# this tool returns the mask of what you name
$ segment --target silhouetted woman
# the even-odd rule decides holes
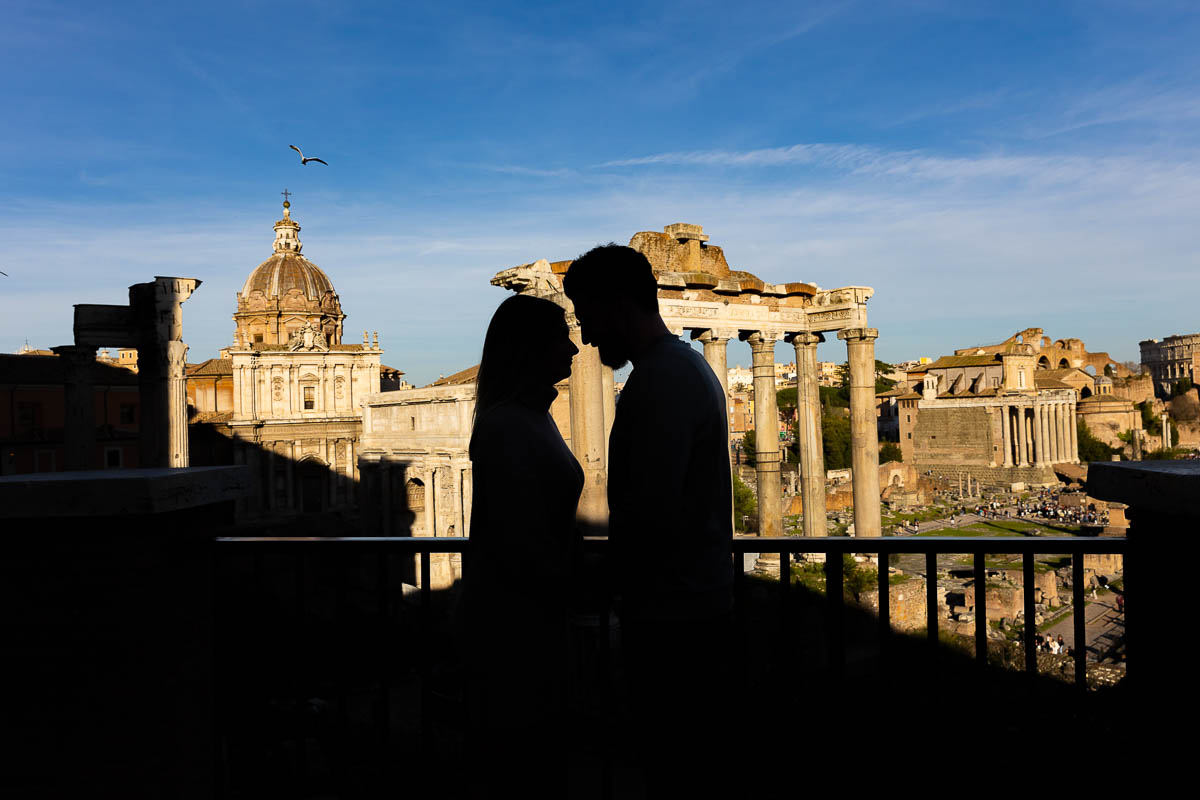
[[[477,381],[475,421],[469,450],[474,472],[469,552],[465,558],[458,621],[468,676],[469,752],[473,796],[565,796],[562,716],[566,671],[567,598],[570,566],[576,542],[575,514],[584,479],[582,469],[564,442],[548,410],[558,393],[554,385],[569,376],[576,348],[570,340],[562,308],[546,300],[520,295],[507,298],[496,311],[487,330]]]

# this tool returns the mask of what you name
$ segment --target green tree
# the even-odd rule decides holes
[[[839,414],[823,414],[822,421],[823,447],[825,459],[826,470],[844,469],[851,467],[850,429],[849,420]]]
[[[752,466],[756,466],[756,437],[754,429],[745,432],[742,441],[742,453],[743,463]]]
[[[733,486],[734,520],[736,530],[745,531],[744,517],[751,517],[756,515],[756,500],[752,491],[734,470],[732,474]]]
[[[793,387],[778,390],[776,394],[777,406],[780,413],[789,419],[795,411],[798,403],[797,396],[797,389]]]
[[[892,461],[897,462],[903,462],[903,457],[902,450],[898,444],[891,442],[884,442],[880,447],[879,461],[883,463]]]
[[[1192,389],[1194,385],[1192,379],[1187,377],[1184,377],[1177,381],[1176,381],[1171,390],[1171,397],[1177,397],[1182,396]]]
[[[1108,461],[1116,451],[1108,445],[1092,435],[1085,421],[1080,417],[1077,422],[1078,453],[1081,462]]]
[[[848,386],[833,387],[820,386],[819,391],[820,399],[823,409],[836,408],[849,408],[849,390]]]
[[[1150,436],[1161,436],[1161,424],[1158,416],[1154,414],[1151,401],[1147,400],[1137,405],[1142,417],[1142,427]]]

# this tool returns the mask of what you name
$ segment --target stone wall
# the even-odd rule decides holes
[[[913,576],[908,576],[897,584],[897,576],[893,576],[889,590],[889,611],[892,627],[897,630],[916,630],[927,626],[926,583],[924,579]],[[879,588],[860,594],[857,601],[860,607],[876,615],[879,613]]]
[[[1035,573],[1034,582],[1035,588],[1041,590],[1044,597],[1058,599],[1057,576],[1053,571]],[[1010,583],[1017,587],[1023,587],[1023,569],[1009,569],[1007,570],[1000,570],[1001,576]]]
[[[917,463],[913,466],[923,474],[929,472],[934,477],[940,477],[955,483],[960,475],[968,475],[984,484],[1007,487],[1015,483],[1023,483],[1026,487],[1034,486],[1057,485],[1059,482],[1051,467],[990,467],[975,465],[954,465],[923,463]]]
[[[1002,618],[1015,619],[1017,615],[1023,608],[1023,595],[1019,586],[1000,584],[987,586],[985,595],[986,607],[986,615],[989,620],[998,620]],[[963,605],[971,609],[972,614],[977,612],[976,595],[976,587],[972,583],[963,588]]]
[[[922,408],[913,428],[913,459],[915,464],[970,464],[986,466],[994,462],[994,418],[984,406],[974,407],[942,408]]]
[[[1079,418],[1084,421],[1092,435],[1109,446],[1120,449],[1126,445],[1118,439],[1118,434],[1142,427],[1140,411],[1126,401],[1092,397],[1079,403],[1077,407]]]
[[[1136,375],[1132,375],[1126,378],[1113,378],[1113,397],[1130,401],[1135,404],[1154,399],[1154,385],[1152,377],[1148,372]]]

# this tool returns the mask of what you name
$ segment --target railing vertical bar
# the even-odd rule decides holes
[[[331,561],[335,572],[334,621],[333,636],[340,650],[345,651],[345,612],[347,575],[351,558],[349,553],[338,553]],[[346,687],[346,672],[347,668],[345,660],[338,659],[334,668],[338,672],[336,697],[338,712],[338,727],[340,736],[344,736],[350,729],[348,702],[348,693]],[[344,779],[345,760],[340,753],[333,765],[333,771],[339,783]]]
[[[1024,613],[1023,640],[1025,651],[1025,669],[1030,678],[1036,678],[1037,672],[1037,653],[1035,647],[1035,635],[1037,631],[1035,601],[1035,564],[1033,554],[1025,551],[1022,556],[1024,599]]]
[[[878,556],[878,580],[879,613],[878,618],[881,655],[886,659],[887,651],[891,633],[890,610],[890,589],[889,552],[881,546]]]
[[[389,571],[389,554],[382,549],[378,555],[377,575],[378,613],[380,623],[377,635],[380,656],[378,660],[379,674],[379,694],[377,723],[377,735],[381,753],[380,764],[385,763],[382,757],[390,738],[391,697],[390,692],[391,656],[390,598]]]
[[[432,691],[429,655],[431,651],[432,599],[431,570],[431,556],[428,550],[422,549],[420,556],[421,570],[421,632],[422,640],[418,662],[421,686],[420,695],[420,721],[422,742],[421,746],[425,752],[431,752],[433,748]]]
[[[840,549],[831,548],[832,552],[827,552],[825,566],[827,613],[827,638],[829,654],[829,664],[832,675],[837,679],[843,678],[845,670],[845,643],[844,628],[845,622],[844,611],[842,554]]]
[[[786,634],[789,611],[789,606],[788,597],[791,579],[790,558],[790,553],[786,552],[779,552],[780,574],[780,621],[781,627]]]
[[[1087,657],[1085,592],[1084,579],[1084,553],[1077,553],[1072,556],[1072,596],[1073,618],[1073,637],[1075,684],[1079,689],[1086,689],[1086,665]]]
[[[986,555],[982,552],[978,552],[974,554],[975,638],[975,646],[977,665],[982,669],[987,667],[987,640],[986,599],[987,588],[986,583]]]
[[[211,579],[211,600],[213,612],[212,656],[213,714],[213,788],[215,797],[227,797],[229,793],[229,770],[226,727],[228,723],[226,716],[227,685],[225,680],[224,651],[222,640],[225,630],[226,615],[220,576],[221,548],[213,541],[210,554],[212,570]]]
[[[937,555],[936,551],[930,551],[925,553],[926,583],[927,642],[931,649],[931,657],[936,657],[936,648],[938,644],[938,626]]]
[[[601,698],[605,708],[614,708],[613,676],[611,655],[612,611],[609,598],[606,594],[601,604],[599,624],[599,655]],[[611,722],[607,722],[609,729],[603,739],[601,773],[601,800],[610,800],[613,796],[614,751],[614,738],[611,728]]]
[[[306,593],[306,573],[305,558],[303,550],[297,550],[296,565],[296,581],[295,585],[296,599],[296,629],[295,642],[304,642],[309,641],[305,631]],[[295,732],[296,738],[296,755],[297,787],[307,784],[308,766],[307,738],[305,733],[302,729]],[[293,682],[292,691],[303,687],[298,686]]]

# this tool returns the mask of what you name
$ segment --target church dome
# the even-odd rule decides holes
[[[256,291],[262,292],[265,298],[285,298],[294,290],[299,290],[306,300],[319,305],[326,295],[335,291],[331,281],[319,267],[298,253],[290,252],[277,252],[252,271],[248,277],[241,292],[246,298]]]
[[[237,298],[235,346],[285,345],[291,336],[306,325],[311,325],[323,333],[331,344],[340,344],[344,317],[338,296],[329,277],[316,265],[301,254],[303,246],[299,238],[300,225],[290,217],[290,203],[285,201],[283,218],[274,224],[275,238],[272,255],[251,272]]]

